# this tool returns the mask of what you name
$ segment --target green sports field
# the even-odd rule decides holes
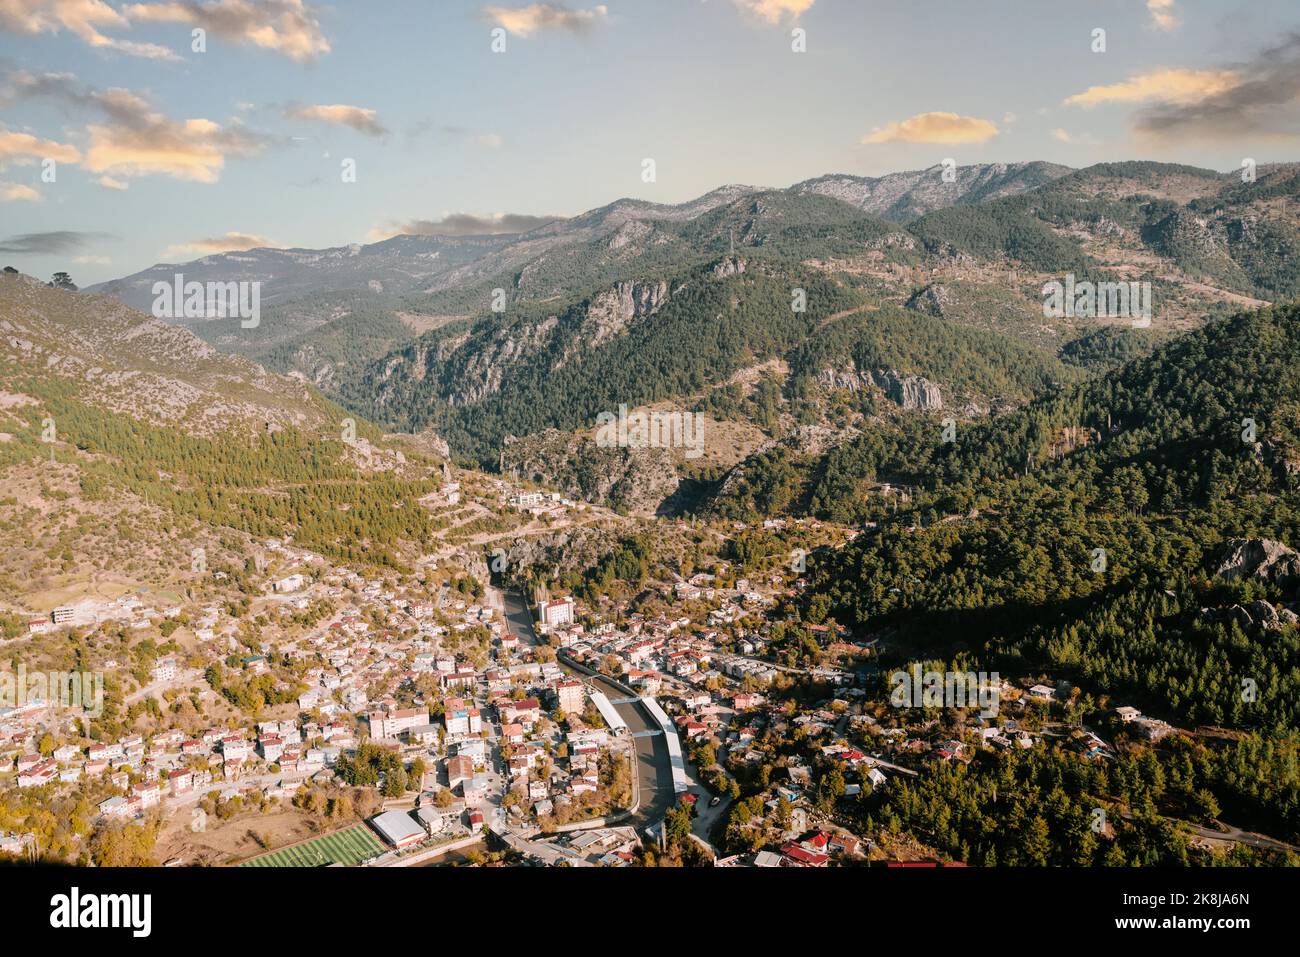
[[[383,853],[386,849],[369,828],[361,824],[326,835],[243,862],[241,867],[318,867],[336,863],[343,865],[354,865]]]

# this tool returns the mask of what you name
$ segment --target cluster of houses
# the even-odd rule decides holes
[[[549,516],[556,518],[563,516],[570,509],[579,510],[585,508],[584,504],[557,493],[518,490],[510,493],[504,503],[510,507],[526,513],[534,517]]]
[[[141,630],[157,624],[162,620],[180,614],[181,608],[172,606],[163,608],[147,603],[144,595],[124,595],[114,599],[87,597],[68,605],[56,607],[47,614],[27,616],[27,630],[30,635],[41,635],[72,627],[92,627],[111,622],[124,622],[130,629]]]
[[[1173,727],[1164,721],[1145,716],[1136,708],[1129,706],[1122,706],[1115,709],[1116,715],[1124,725],[1130,727],[1146,740],[1152,742],[1159,741],[1174,731]]]
[[[786,786],[777,789],[778,794],[766,803],[770,815],[782,800],[789,806],[789,824],[782,830],[783,838],[766,848],[715,860],[715,867],[762,867],[826,868],[834,861],[844,862],[862,858],[873,843],[863,841],[843,828],[835,827],[809,828],[809,816],[804,805],[804,798],[798,788]]]
[[[327,565],[317,556],[276,539],[266,541],[256,563],[267,575],[262,607],[291,614],[325,597],[343,606],[293,640],[265,628],[261,646],[250,649],[227,610],[213,602],[190,614],[202,654],[215,660],[235,658],[247,676],[270,675],[296,699],[296,716],[243,728],[210,728],[191,738],[177,729],[110,742],[66,743],[43,755],[35,745],[43,716],[29,708],[0,713],[0,771],[12,767],[19,789],[63,784],[103,775],[117,792],[98,806],[103,817],[133,818],[169,801],[185,801],[219,787],[251,787],[273,796],[290,795],[305,782],[330,780],[339,757],[356,747],[360,733],[426,765],[414,811],[386,811],[371,822],[389,846],[403,850],[459,826],[474,829],[494,814],[541,822],[601,789],[601,758],[624,744],[607,710],[560,663],[603,672],[634,693],[663,701],[680,741],[717,740],[719,760],[754,764],[767,759],[759,740],[769,731],[810,742],[805,760],[828,759],[850,771],[849,789],[882,786],[891,767],[971,760],[973,747],[1024,750],[1040,740],[1011,718],[978,719],[964,741],[947,732],[884,726],[871,715],[840,706],[864,698],[853,673],[823,666],[800,672],[837,688],[838,706],[790,710],[765,692],[785,669],[768,660],[769,611],[786,577],[778,573],[763,583],[740,579],[724,586],[713,574],[697,573],[662,590],[670,610],[651,616],[621,608],[603,617],[566,596],[537,602],[538,630],[561,657],[559,664],[536,653],[494,609],[444,585],[440,591],[408,590]],[[812,771],[802,760],[789,763],[787,792],[771,799],[793,806],[790,835],[742,863],[764,866],[823,867],[836,856],[861,853],[855,838],[829,830],[811,830],[802,791]],[[150,626],[181,611],[152,608],[136,597],[57,610],[40,628],[123,618]],[[615,828],[575,835],[555,851],[572,863],[629,863],[638,839]],[[853,642],[843,629],[814,625],[816,641],[861,662],[880,652],[877,642]],[[1130,708],[1117,708],[1119,720],[1153,742],[1173,729]],[[573,504],[542,493],[514,492],[508,504],[536,515]],[[171,653],[153,661],[150,680],[166,684],[186,676],[181,656]],[[1083,729],[1073,740],[1084,754],[1104,757],[1114,750],[1094,733]],[[1024,702],[1052,702],[1059,689],[1037,684],[1022,695]],[[460,497],[448,478],[440,495]]]
[[[133,818],[169,799],[205,793],[214,786],[256,775],[267,793],[292,793],[308,779],[332,766],[342,750],[356,745],[352,726],[346,723],[285,720],[258,723],[255,736],[241,729],[211,728],[192,738],[173,728],[147,738],[135,734],[113,742],[95,742],[85,747],[65,743],[47,756],[35,752],[18,754],[13,760],[19,789],[80,780],[85,777],[104,777],[118,793],[99,804],[99,813],[106,817]]]
[[[576,867],[625,867],[634,863],[642,841],[635,828],[626,826],[613,826],[588,829],[560,836],[543,844],[535,843],[530,845],[531,855],[544,864],[551,866],[562,865]]]
[[[562,677],[538,688],[546,698],[491,695],[481,704],[470,698],[444,698],[441,725],[432,723],[427,707],[404,708],[382,707],[367,715],[372,739],[398,746],[404,754],[432,758],[414,815],[392,810],[371,821],[384,840],[397,849],[405,849],[446,831],[448,821],[455,820],[471,829],[483,824],[511,791],[517,796],[511,811],[517,817],[546,818],[585,794],[594,794],[600,790],[599,759],[612,743],[608,730],[587,727],[581,718],[586,706],[586,687],[579,681]],[[503,760],[500,768],[494,767],[494,751],[498,749]],[[564,714],[564,729],[554,720]]]

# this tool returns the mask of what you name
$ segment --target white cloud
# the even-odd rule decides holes
[[[950,112],[929,112],[916,115],[900,122],[895,122],[873,129],[871,133],[861,139],[864,144],[875,144],[891,142],[926,143],[982,143],[998,135],[999,131],[996,125],[985,119],[966,117]]]
[[[277,52],[295,61],[309,61],[331,50],[330,44],[323,34],[314,9],[299,0],[174,0],[174,2],[132,4],[124,9],[132,21],[183,24],[202,28],[215,36]]]
[[[0,169],[4,169],[11,163],[23,164],[34,159],[51,159],[61,163],[78,163],[81,158],[81,153],[75,146],[37,137],[31,134],[11,131],[0,124]]]
[[[221,236],[210,237],[170,246],[163,253],[164,259],[175,259],[190,255],[199,257],[226,252],[240,252],[258,248],[280,248],[277,243],[261,235],[236,232],[229,232]]]
[[[104,30],[124,30],[130,27],[128,19],[103,0],[0,0],[0,27],[20,34],[33,35],[45,32],[57,32],[62,29],[72,32],[93,48],[115,50],[129,55],[152,59],[179,60],[178,56],[168,48],[153,44],[127,41],[105,35]]]
[[[1276,45],[1262,50],[1252,58],[1220,72],[1206,88],[1189,90],[1185,95],[1160,97],[1145,105],[1135,118],[1134,128],[1140,136],[1166,140],[1195,140],[1203,142],[1240,141],[1244,138],[1295,140],[1300,133],[1300,33],[1292,32],[1283,37]]]
[[[560,29],[572,32],[582,32],[604,21],[608,14],[607,6],[602,4],[589,9],[571,9],[561,4],[539,2],[522,7],[486,6],[481,10],[484,17],[514,35],[525,38],[543,30]]]
[[[817,0],[733,0],[736,6],[772,24],[776,24],[784,20],[794,20],[813,7]]]
[[[10,202],[15,201],[23,201],[38,202],[42,200],[41,193],[29,186],[0,180],[0,201]]]
[[[1158,30],[1169,31],[1176,29],[1181,23],[1181,16],[1177,9],[1175,0],[1146,0],[1146,4],[1151,20],[1151,25]]]
[[[490,216],[481,216],[463,213],[445,214],[443,219],[435,221],[418,219],[395,222],[372,228],[369,237],[372,241],[379,241],[401,235],[442,236],[451,237],[513,234],[524,233],[554,221],[559,217],[549,216],[534,216],[525,214],[500,213]]]
[[[327,105],[291,106],[285,112],[286,117],[322,122],[333,125],[345,126],[371,136],[383,136],[388,132],[378,120],[376,110],[343,104],[329,104]]]
[[[100,120],[86,126],[89,146],[81,160],[87,170],[119,180],[125,177],[161,174],[181,179],[207,183],[217,182],[227,157],[252,155],[264,149],[268,139],[236,125],[226,128],[206,118],[172,119],[155,111],[145,98],[127,89],[94,90],[83,86],[71,74],[33,74],[22,72],[9,74],[6,95],[10,99],[49,97],[98,114]]]
[[[1232,70],[1199,70],[1174,68],[1157,70],[1136,74],[1127,80],[1113,84],[1093,86],[1064,100],[1065,104],[1089,107],[1112,102],[1158,102],[1184,105],[1193,104],[1217,95],[1239,84],[1238,76]]]

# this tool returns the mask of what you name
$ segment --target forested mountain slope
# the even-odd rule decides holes
[[[916,649],[1075,675],[1095,687],[1192,722],[1294,730],[1300,720],[1300,643],[1295,629],[1278,629],[1292,617],[1300,564],[1238,562],[1238,573],[1223,573],[1246,539],[1276,541],[1283,560],[1300,535],[1300,305],[1290,304],[1217,321],[1094,380],[1053,393],[1016,412],[961,429],[955,442],[944,444],[936,430],[846,446],[828,456],[813,508],[844,517],[874,515],[859,539],[819,567],[817,590],[826,612],[873,632],[887,628]],[[915,495],[901,506],[869,491],[881,469],[906,470]],[[1242,694],[1248,680],[1258,695]]]
[[[0,501],[0,525],[13,533],[0,568],[0,582],[26,568],[24,587],[48,573],[52,581],[73,573],[135,572],[145,579],[164,577],[190,565],[193,547],[208,548],[213,558],[239,548],[242,537],[288,537],[337,559],[380,565],[401,565],[400,555],[427,538],[431,518],[416,501],[436,486],[429,479],[432,464],[415,452],[386,446],[378,430],[329,402],[299,381],[270,374],[247,359],[220,354],[191,335],[102,297],[55,289],[23,275],[7,274],[0,278],[0,467],[7,494]]]
[[[142,419],[183,427],[203,435],[248,425],[265,431],[266,425],[318,428],[329,418],[324,401],[309,388],[268,372],[249,360],[217,351],[189,333],[127,307],[109,297],[80,294],[51,287],[18,273],[0,274],[0,360],[16,373],[27,372],[45,379],[67,381],[83,398]]]
[[[803,339],[824,319],[859,305],[861,298],[814,272],[725,257],[670,276],[618,284],[553,308],[534,307],[481,318],[469,328],[438,329],[368,368],[363,376],[348,383],[343,399],[375,418],[411,430],[431,425],[458,450],[493,463],[502,438],[551,428],[591,428],[599,412],[690,394],[722,381],[742,366],[782,353]],[[808,300],[804,312],[792,309],[793,289],[803,289]]]

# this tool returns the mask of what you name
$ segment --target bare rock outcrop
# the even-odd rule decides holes
[[[890,401],[907,410],[938,411],[944,408],[940,386],[924,377],[915,375],[905,376],[892,369],[877,369],[866,372],[851,367],[846,369],[829,368],[822,371],[819,381],[827,388],[856,391],[870,387],[879,388]]]
[[[711,271],[714,276],[721,278],[725,278],[745,273],[747,265],[745,260],[736,256],[727,256],[714,265]]]
[[[883,390],[889,399],[905,409],[936,411],[944,408],[940,387],[922,376],[901,376],[896,370],[874,370],[872,377],[875,384]]]
[[[1281,605],[1275,605],[1261,598],[1245,605],[1237,604],[1223,608],[1201,608],[1201,615],[1210,621],[1235,623],[1244,631],[1251,631],[1257,628],[1266,631],[1279,631],[1286,627],[1300,623],[1300,617],[1291,609]]]
[[[1254,578],[1281,584],[1300,580],[1300,554],[1277,540],[1253,538],[1249,539],[1232,539],[1227,544],[1227,550],[1215,572],[1215,576],[1226,581],[1235,581]]]
[[[906,304],[908,308],[939,318],[945,318],[947,308],[955,302],[955,298],[949,289],[942,284],[934,283],[926,286],[919,290],[910,297]]]
[[[531,481],[559,489],[571,496],[591,503],[634,512],[652,512],[677,491],[680,481],[672,452],[668,449],[647,447],[602,447],[589,437],[549,429],[526,437],[506,436],[500,455],[500,471],[516,481]]]
[[[621,282],[595,296],[588,307],[582,338],[588,346],[596,346],[615,337],[635,320],[658,312],[669,299],[668,284],[663,280],[656,282]]]

